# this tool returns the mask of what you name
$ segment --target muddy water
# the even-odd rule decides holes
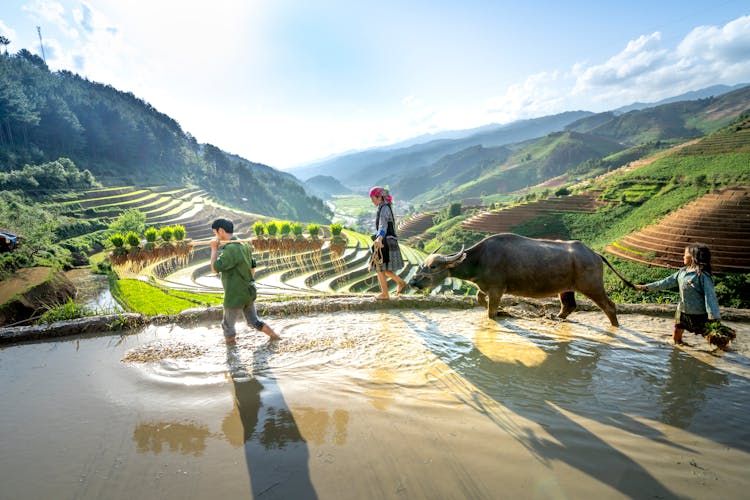
[[[745,498],[750,484],[746,474],[750,456],[750,323],[730,323],[739,333],[732,352],[713,353],[690,335],[692,346],[676,348],[669,343],[670,319],[623,314],[620,329],[610,327],[600,312],[575,313],[569,322],[508,316],[491,322],[477,309],[468,311],[353,312],[268,320],[285,338],[274,345],[253,331],[242,330],[237,347],[227,350],[217,327],[158,326],[124,338],[108,336],[14,346],[0,350],[0,481],[2,498],[338,498]]]

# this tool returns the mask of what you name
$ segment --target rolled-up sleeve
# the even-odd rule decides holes
[[[667,290],[678,288],[678,277],[679,271],[661,280],[650,283],[645,285],[646,289],[650,291]]]

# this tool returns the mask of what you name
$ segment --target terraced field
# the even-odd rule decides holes
[[[594,212],[602,204],[598,199],[599,192],[593,192],[562,197],[548,198],[497,210],[484,211],[465,220],[462,225],[462,229],[490,233],[513,232],[514,227],[537,218],[554,214],[568,212]]]
[[[423,238],[423,233],[433,226],[434,215],[433,213],[420,213],[414,214],[399,222],[397,233],[401,239],[410,244],[414,244]]]
[[[344,229],[342,233],[347,239],[347,244],[342,253],[335,253],[327,242],[318,250],[285,251],[277,250],[255,251],[254,256],[257,262],[256,281],[260,296],[340,294],[370,294],[379,289],[374,272],[368,270],[371,240],[369,236]],[[202,190],[181,188],[159,187],[144,189],[121,187],[87,191],[77,199],[64,202],[71,214],[81,218],[109,216],[114,217],[125,209],[134,208],[146,214],[147,226],[160,227],[179,224],[185,227],[187,238],[195,241],[213,237],[210,225],[215,218],[224,217],[235,221],[236,235],[246,238],[252,236],[252,225],[259,220],[267,222],[269,217],[228,209],[210,200]],[[209,261],[210,251],[208,246],[197,246],[185,263],[176,258],[170,258],[150,264],[142,269],[123,269],[121,274],[148,280],[159,288],[185,292],[222,293],[221,284],[217,276],[211,273]],[[425,256],[423,252],[402,244],[405,266],[399,274],[404,279],[409,279]],[[449,280],[443,288],[457,288],[459,284]],[[327,227],[321,227],[324,238],[330,235]]]
[[[686,243],[701,242],[706,244],[711,248],[713,270],[720,272],[750,272],[750,186],[734,186],[706,195],[661,219],[658,223],[648,226],[637,232],[630,234],[606,248],[608,252],[625,259],[663,267],[678,268],[683,265],[682,257]]]

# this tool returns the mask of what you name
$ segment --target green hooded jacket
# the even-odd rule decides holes
[[[254,283],[251,272],[252,264],[252,251],[248,244],[238,242],[225,244],[221,253],[214,263],[214,269],[220,273],[224,292],[223,308],[243,308],[253,301],[255,297],[251,290],[250,285]]]

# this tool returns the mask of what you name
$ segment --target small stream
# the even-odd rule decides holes
[[[73,283],[77,290],[75,302],[101,314],[106,314],[119,312],[123,310],[121,306],[115,300],[110,291],[107,276],[93,273],[88,269],[74,269],[65,274]]]

